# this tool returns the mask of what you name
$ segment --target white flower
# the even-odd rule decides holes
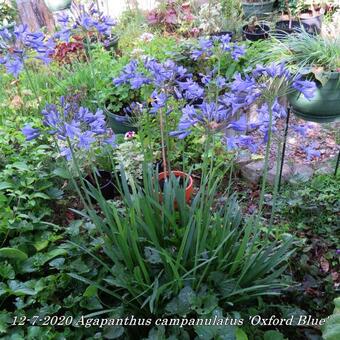
[[[140,37],[140,40],[146,42],[151,42],[149,41],[153,40],[154,36],[152,33],[145,32],[147,33],[143,33]]]
[[[129,140],[133,139],[136,135],[137,134],[133,131],[130,131],[126,133],[124,137],[124,140]]]

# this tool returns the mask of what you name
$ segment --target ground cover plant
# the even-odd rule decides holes
[[[31,32],[26,23],[0,28],[0,164],[0,338],[5,339],[321,339],[338,338],[339,248],[339,212],[340,192],[339,171],[334,173],[337,163],[337,121],[322,125],[293,118],[286,129],[288,97],[296,93],[307,101],[313,101],[320,86],[320,69],[312,68],[314,76],[304,67],[317,62],[332,72],[337,72],[338,44],[329,31],[335,27],[329,23],[327,36],[311,36],[304,32],[286,38],[252,42],[242,40],[239,2],[208,1],[202,8],[194,2],[166,1],[149,13],[132,8],[116,20],[99,10],[97,3],[81,4],[75,0],[71,9],[57,15],[55,32]],[[329,47],[326,60],[319,52],[304,60],[301,45],[319,51],[323,43]],[[293,319],[291,324],[258,322],[265,319]],[[284,145],[296,152],[281,164]],[[297,322],[308,318],[322,320],[332,315],[327,321]],[[279,46],[296,46],[297,54],[292,54],[293,49],[279,49]],[[320,132],[325,145],[316,141],[315,132]]]

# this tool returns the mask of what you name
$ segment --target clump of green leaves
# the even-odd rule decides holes
[[[261,295],[276,295],[287,285],[279,279],[285,268],[285,263],[292,253],[292,237],[281,243],[261,244],[259,233],[253,221],[243,222],[235,197],[231,197],[219,205],[215,200],[221,177],[214,171],[204,180],[201,188],[189,206],[185,202],[185,185],[181,186],[175,178],[171,177],[161,192],[156,173],[150,168],[144,168],[142,185],[127,181],[124,172],[121,172],[124,210],[117,210],[115,206],[104,200],[99,191],[91,186],[88,193],[97,200],[104,217],[92,209],[87,209],[87,216],[96,226],[104,239],[103,251],[113,264],[104,263],[96,254],[91,254],[110,274],[101,281],[91,281],[73,272],[71,276],[96,287],[101,291],[111,296],[111,304],[120,303],[126,311],[135,315],[146,315],[159,317],[163,315],[183,316],[189,314],[205,316],[220,308],[231,310]]]

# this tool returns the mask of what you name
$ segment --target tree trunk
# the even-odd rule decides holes
[[[47,30],[50,32],[54,31],[55,24],[53,16],[49,11],[46,6],[43,0],[16,0],[20,18],[21,22],[28,25],[31,31],[36,31],[43,27],[47,27]]]

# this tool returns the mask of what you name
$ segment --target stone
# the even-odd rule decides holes
[[[253,184],[257,184],[259,181],[263,173],[264,165],[264,161],[260,160],[258,160],[244,165],[240,168],[243,179],[244,178],[249,182]]]
[[[251,154],[248,152],[242,152],[238,154],[235,160],[235,163],[240,167],[241,167],[252,162]]]
[[[302,180],[300,181],[305,182],[307,181],[313,176],[314,170],[310,166],[303,164],[296,164],[294,167],[293,176],[295,179],[294,183],[297,180]]]
[[[290,166],[286,164],[284,164],[282,170],[281,183],[288,181],[291,176],[293,172]],[[268,171],[267,178],[267,183],[268,183],[273,186],[275,185],[276,173],[276,166],[273,167],[273,168]]]
[[[250,128],[251,124],[254,124],[258,122],[258,114],[257,109],[258,111],[258,105],[256,104],[254,104],[250,106],[246,113],[246,117],[248,126],[247,128],[247,132],[251,132],[257,129],[255,128],[257,127]]]

